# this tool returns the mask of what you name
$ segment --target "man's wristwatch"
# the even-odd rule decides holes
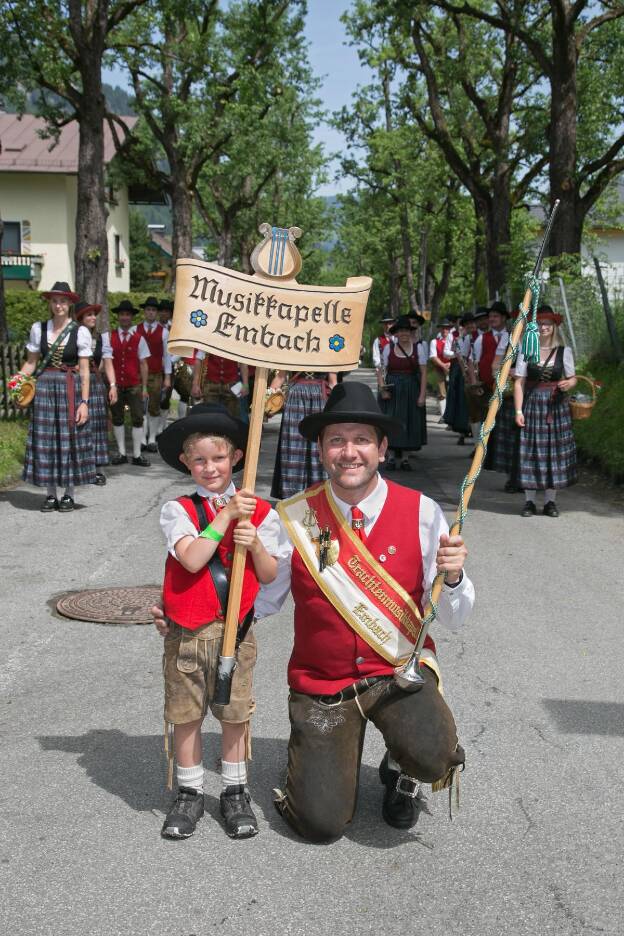
[[[81,399],[79,405],[84,404],[88,406],[89,402],[89,400],[87,399]]]

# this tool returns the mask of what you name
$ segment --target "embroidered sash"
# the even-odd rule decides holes
[[[390,576],[353,531],[337,506],[328,481],[278,504],[277,509],[294,545],[319,588],[351,628],[376,652],[391,664],[397,665],[410,655],[422,627],[420,611],[406,590]],[[319,569],[319,537],[328,527],[330,542],[323,571]]]

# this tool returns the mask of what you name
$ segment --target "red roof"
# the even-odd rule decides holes
[[[73,121],[61,129],[57,146],[52,138],[42,139],[37,132],[45,129],[47,123],[41,118],[26,114],[21,116],[0,112],[0,172],[22,172],[75,174],[78,170],[79,133],[77,121]],[[114,142],[109,128],[105,123],[105,163],[109,162],[115,154]],[[130,130],[136,122],[137,118],[128,116],[121,118]],[[118,134],[121,139],[122,132],[118,130]]]

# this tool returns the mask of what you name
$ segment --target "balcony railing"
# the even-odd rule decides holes
[[[39,282],[44,259],[43,255],[25,254],[6,254],[2,253],[1,259],[4,281],[14,281]]]

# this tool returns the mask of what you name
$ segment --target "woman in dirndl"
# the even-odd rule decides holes
[[[396,342],[385,346],[382,355],[382,365],[385,381],[378,374],[380,405],[383,413],[400,421],[402,430],[390,434],[388,442],[391,453],[386,459],[386,470],[394,470],[398,458],[402,470],[410,470],[411,466],[404,450],[418,451],[427,441],[426,416],[425,402],[426,398],[426,373],[429,351],[427,343],[417,339],[418,326],[425,322],[421,316],[417,316],[418,324],[415,329],[408,316],[400,316],[390,331],[396,338]]]
[[[572,351],[562,343],[558,329],[562,318],[547,305],[542,305],[537,312],[540,340],[540,359],[538,364],[527,364],[520,351],[516,362],[514,392],[515,420],[520,432],[517,469],[515,480],[519,487],[524,489],[525,501],[521,516],[528,517],[536,514],[536,490],[544,490],[544,516],[558,517],[559,513],[556,503],[556,490],[572,485],[577,479],[577,460],[570,408],[565,392],[576,386],[575,367]]]
[[[109,426],[109,417],[108,404],[113,405],[117,402],[116,380],[113,364],[113,353],[108,332],[98,333],[96,326],[97,316],[101,310],[101,305],[79,301],[74,308],[74,315],[77,322],[87,328],[90,332],[92,353],[90,364],[91,379],[90,384],[90,421],[96,467],[95,484],[101,486],[106,484],[106,476],[98,469],[110,463],[108,442]],[[103,379],[103,374],[106,379],[106,385]]]
[[[33,324],[27,346],[28,356],[20,371],[28,376],[38,372],[36,388],[28,434],[23,475],[25,481],[46,489],[46,498],[41,508],[42,512],[67,512],[74,509],[74,486],[94,483],[96,472],[92,437],[89,421],[91,335],[87,329],[73,321],[70,314],[71,306],[80,299],[65,282],[57,282],[50,291],[41,294],[48,301],[51,319]],[[58,487],[65,491],[59,502],[57,496]]]
[[[446,402],[443,418],[450,430],[459,434],[457,445],[465,445],[465,439],[470,433],[470,417],[466,393],[466,383],[464,373],[467,369],[467,363],[471,356],[471,340],[467,328],[474,317],[470,312],[459,319],[458,326],[450,331],[446,338],[443,353],[445,358],[451,361],[450,366]]]
[[[322,411],[331,389],[337,382],[336,373],[300,372],[290,378],[282,415],[271,490],[271,496],[278,499],[285,499],[326,478],[318,456],[316,444],[305,439],[299,432],[299,424],[304,417]],[[278,371],[270,385],[271,390],[282,389],[286,379],[286,373]]]

